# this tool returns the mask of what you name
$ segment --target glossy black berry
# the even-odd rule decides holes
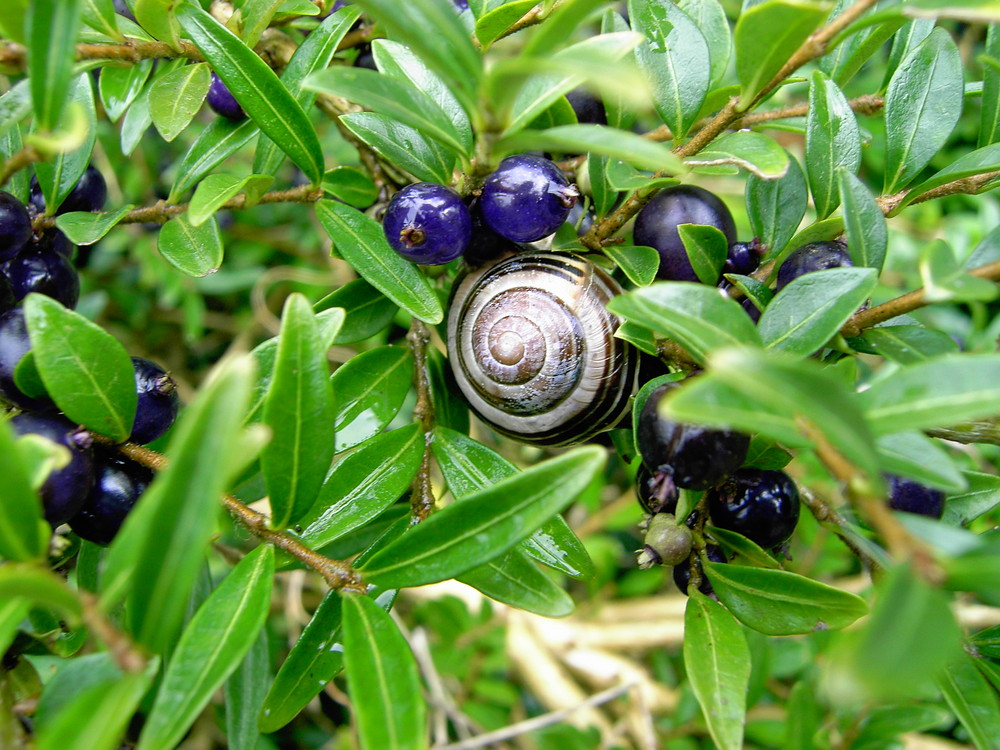
[[[472,234],[472,220],[470,212],[458,193],[443,185],[424,182],[407,186],[394,195],[387,208],[383,220],[383,228],[390,245],[404,258],[419,264],[434,265],[447,263],[461,256],[469,244]]]
[[[354,61],[354,67],[364,68],[378,72],[378,68],[375,62],[373,52],[370,45],[366,45],[360,49]]]
[[[484,222],[496,233],[514,242],[532,242],[552,234],[565,222],[579,195],[575,186],[571,185],[555,164],[546,158],[525,154],[506,157],[484,183],[480,203]]]
[[[29,434],[40,435],[69,450],[70,462],[49,474],[39,491],[42,500],[45,518],[54,527],[67,521],[78,512],[91,489],[94,478],[93,465],[92,438],[88,433],[59,415],[50,414],[23,413],[11,418],[10,425],[18,436]]]
[[[746,458],[750,437],[744,434],[726,430],[715,430],[700,426],[676,422],[660,417],[656,410],[662,397],[670,390],[679,387],[677,383],[667,383],[653,390],[640,412],[636,434],[636,444],[644,464],[654,476],[658,474],[667,474],[676,487],[695,490],[704,490],[717,484],[737,469]]]
[[[44,230],[41,234],[34,236],[28,248],[41,252],[52,253],[57,253],[71,260],[75,254],[76,247],[61,230],[53,228]]]
[[[104,206],[107,196],[107,186],[103,175],[94,166],[88,166],[74,187],[59,206],[56,215],[72,212],[91,212],[101,210]],[[38,213],[44,213],[46,208],[45,200],[36,177],[32,176],[30,187],[30,201]]]
[[[471,202],[470,211],[472,219],[472,231],[470,240],[463,254],[464,262],[473,267],[477,267],[520,252],[525,252],[525,247],[509,240],[501,236],[488,227],[483,220],[478,199]]]
[[[245,113],[228,88],[217,74],[212,73],[210,87],[206,99],[210,108],[218,114],[234,121],[240,121],[246,118]]]
[[[786,541],[791,535],[799,519],[800,503],[798,490],[793,480],[785,472],[745,468],[737,471],[718,486],[710,490],[706,495],[709,514],[714,526],[739,533],[765,548],[772,548]]]
[[[33,249],[28,252],[24,252],[2,266],[3,272],[10,281],[16,300],[20,301],[30,293],[39,293],[55,299],[67,308],[74,309],[79,299],[80,289],[79,275],[71,262],[65,255],[55,252],[46,252]]]
[[[4,274],[0,273],[0,315],[12,310],[16,304],[16,300],[10,282]]]
[[[9,193],[0,190],[0,262],[12,259],[25,247],[31,237],[32,231],[31,221],[27,208],[15,197]]]
[[[670,485],[663,482],[661,478],[655,475],[644,465],[640,465],[635,478],[635,490],[637,499],[640,505],[646,513],[654,514],[661,513],[672,513],[676,510],[677,502],[677,494],[670,490]]]
[[[583,236],[589,231],[595,219],[595,214],[590,210],[585,208],[582,202],[577,202],[571,210],[567,218],[567,222],[574,226],[576,229],[577,236]]]
[[[747,275],[756,270],[760,263],[762,247],[758,241],[754,240],[750,242],[738,242],[730,244],[723,270],[723,273],[729,273]]]
[[[673,579],[680,592],[688,596],[688,589],[691,577],[691,567],[690,558],[673,567]],[[728,561],[722,549],[716,545],[708,544],[705,549],[706,555],[709,561],[717,563],[724,563]],[[706,575],[702,569],[700,585],[698,587],[699,591],[707,596],[713,594],[713,589]]]
[[[660,255],[660,264],[657,275],[661,279],[683,281],[699,281],[690,261],[677,227],[682,224],[710,225],[722,231],[730,245],[736,241],[735,223],[729,210],[721,200],[711,192],[695,186],[682,185],[663,189],[642,208],[636,217],[633,234],[635,245],[653,247]]]
[[[43,409],[52,405],[48,399],[33,398],[26,395],[16,386],[14,377],[17,366],[31,347],[22,307],[17,307],[0,316],[0,396],[23,409]]]
[[[741,306],[747,314],[753,321],[755,323],[759,322],[762,312],[749,298],[744,298],[741,302]]]
[[[885,475],[888,486],[889,505],[893,510],[909,512],[934,518],[941,518],[944,510],[945,496],[943,492],[926,486],[910,479],[894,475]]]
[[[594,124],[607,125],[607,117],[602,101],[583,88],[577,88],[565,94],[580,124]]]
[[[152,470],[124,456],[116,449],[100,445],[94,445],[94,483],[80,509],[68,522],[73,531],[82,538],[103,546],[110,544],[120,529],[126,517],[154,477]]]
[[[777,276],[777,290],[779,291],[794,279],[811,272],[853,265],[846,243],[834,241],[820,241],[799,247],[788,256],[780,266]]]
[[[177,416],[179,401],[175,383],[168,373],[156,363],[142,357],[132,357],[138,399],[135,419],[130,437],[131,441],[141,444],[147,444],[164,434],[172,425]]]

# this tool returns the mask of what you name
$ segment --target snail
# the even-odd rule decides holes
[[[449,309],[447,332],[449,358],[458,385],[478,416],[504,435],[523,442],[557,446],[581,442],[616,425],[627,412],[637,377],[637,353],[627,342],[613,337],[620,320],[606,309],[606,303],[622,289],[606,272],[581,257],[557,253],[529,253],[517,255],[469,272],[457,281]]]

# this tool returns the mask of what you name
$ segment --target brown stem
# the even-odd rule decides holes
[[[407,342],[414,359],[414,382],[417,392],[417,400],[414,409],[414,417],[418,422],[424,435],[424,448],[420,468],[412,484],[411,505],[411,515],[414,523],[418,523],[428,517],[434,509],[435,502],[431,480],[431,469],[434,422],[434,409],[427,370],[427,348],[430,338],[430,333],[426,325],[417,318],[413,318],[407,337]]]
[[[359,574],[347,563],[326,557],[314,551],[286,532],[269,528],[268,517],[250,508],[232,496],[224,495],[220,501],[237,523],[262,540],[284,551],[323,576],[330,588],[348,590],[364,593],[366,588]],[[94,434],[95,441],[114,446],[125,455],[139,463],[157,471],[163,470],[167,465],[166,457],[143,446],[132,443],[116,444],[108,438]]]
[[[847,521],[828,504],[806,487],[800,483],[799,490],[801,500],[820,525],[832,531],[850,551],[870,572],[876,572],[882,568],[877,561],[861,549],[854,541],[848,529]]]
[[[1000,172],[995,171],[956,180],[945,184],[926,192],[907,202],[906,205],[911,205],[947,196],[962,194],[977,194],[982,187],[1000,176]],[[877,202],[884,215],[888,217],[894,216],[903,204],[904,200],[910,191],[902,191],[892,195],[879,197]]]
[[[0,187],[3,187],[14,174],[34,163],[44,160],[44,156],[33,147],[29,146],[25,146],[0,165]]]
[[[929,429],[924,432],[930,436],[965,444],[985,444],[1000,445],[1000,418],[992,418],[988,419],[964,423],[950,428],[943,428]]]
[[[179,52],[164,42],[135,40],[131,39],[123,43],[81,43],[76,45],[76,60],[107,60],[136,63],[143,59],[162,58],[185,58],[197,61],[205,61],[203,55],[191,42],[181,40]],[[11,42],[0,45],[0,66],[21,71],[26,70],[27,50],[23,45]]]
[[[107,646],[109,652],[116,663],[123,672],[134,674],[142,672],[145,668],[147,663],[146,657],[127,635],[118,630],[104,615],[96,597],[87,591],[81,590],[76,592],[81,604],[83,622],[94,635]]]
[[[531,26],[536,25],[542,21],[542,7],[539,5],[532,8],[497,37],[497,40],[505,38]]]

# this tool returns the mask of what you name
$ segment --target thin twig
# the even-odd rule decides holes
[[[430,338],[429,330],[423,322],[414,317],[407,335],[407,342],[414,359],[414,382],[417,392],[417,400],[414,409],[414,419],[419,423],[424,436],[424,447],[420,468],[412,484],[411,505],[412,520],[417,523],[427,518],[433,510],[435,502],[431,480],[432,445],[435,415],[427,369],[427,356],[426,351]]]
[[[0,187],[3,187],[14,174],[36,162],[43,161],[45,157],[36,149],[31,146],[25,146],[6,160],[0,166]]]
[[[115,662],[123,672],[134,674],[142,672],[148,663],[146,657],[127,635],[116,628],[105,616],[95,596],[81,589],[76,592],[81,604],[83,622],[91,632],[104,643]]]
[[[175,49],[165,42],[155,41],[145,41],[130,39],[123,43],[81,43],[76,45],[76,60],[102,60],[136,63],[144,59],[167,58],[185,58],[196,61],[204,61],[204,55],[190,42],[182,40],[179,45],[180,49]],[[21,71],[26,70],[27,60],[27,51],[24,45],[12,42],[0,45],[0,66]]]

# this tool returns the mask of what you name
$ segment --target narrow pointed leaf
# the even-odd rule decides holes
[[[839,187],[847,241],[854,266],[867,267],[881,271],[888,244],[888,232],[884,216],[872,194],[862,181],[843,167],[837,167]]]
[[[1000,750],[1000,702],[995,691],[976,665],[976,657],[964,653],[946,668],[938,681],[938,685],[946,702],[969,734],[979,750]]]
[[[224,687],[226,720],[226,739],[229,750],[255,750],[260,740],[261,732],[258,727],[257,717],[260,712],[266,695],[271,673],[270,664],[269,640],[266,628],[261,628],[260,632],[239,667],[230,675]]]
[[[28,60],[28,72],[31,88],[33,107],[38,126],[42,130],[48,131],[56,128],[69,98],[76,39],[81,19],[81,0],[33,0],[28,6],[27,29],[28,47],[31,51]]]
[[[547,617],[562,617],[572,613],[574,606],[572,598],[550,577],[540,570],[536,564],[519,548],[514,548],[500,556],[459,576],[458,580],[471,586],[491,598],[517,608]]]
[[[417,130],[388,116],[367,112],[361,112],[341,116],[341,122],[353,133],[376,152],[420,180],[436,182],[446,184],[450,182],[456,161],[454,152],[432,139],[426,138]]]
[[[837,177],[838,170],[842,169],[851,174],[856,172],[861,162],[861,136],[854,113],[840,88],[820,71],[814,71],[810,83],[806,141],[806,163],[809,183],[819,219],[827,217],[839,204],[841,199]]]
[[[70,83],[69,99],[78,116],[82,114],[81,124],[87,129],[82,144],[69,151],[59,153],[50,160],[35,164],[36,176],[45,199],[46,215],[53,215],[72,190],[88,166],[96,140],[97,130],[97,117],[90,74],[82,74]],[[67,110],[67,115],[71,115],[74,110]]]
[[[260,175],[252,175],[242,178],[227,174],[215,174],[207,177],[199,184],[190,202],[186,220],[194,227],[202,225],[233,197],[245,191],[247,204],[252,203],[273,181],[272,176]]]
[[[105,111],[112,122],[117,122],[139,94],[148,79],[153,68],[153,60],[142,60],[137,63],[123,67],[106,66],[102,68],[99,83],[99,92]]]
[[[182,214],[171,219],[161,227],[158,238],[157,248],[164,259],[177,269],[188,276],[201,277],[216,272],[222,263],[224,251],[221,234],[217,222],[214,217],[199,226],[193,226],[187,216]]]
[[[768,250],[767,257],[774,257],[784,249],[795,234],[808,206],[808,191],[805,177],[797,159],[788,156],[788,169],[783,177],[773,180],[765,180],[753,174],[748,177],[745,196],[752,232],[763,241]]]
[[[604,464],[604,450],[596,447],[581,447],[549,460],[473,495],[440,511],[373,556],[363,569],[366,579],[385,588],[412,586],[439,581],[461,574],[508,550],[569,504],[589,484]]]
[[[101,239],[124,218],[126,214],[135,207],[131,204],[127,204],[113,211],[105,213],[79,212],[72,212],[59,215],[56,219],[56,225],[75,245],[90,245]]]
[[[201,106],[208,92],[211,81],[211,71],[206,63],[194,63],[177,69],[166,75],[158,78],[150,87],[150,114],[154,125],[165,141],[170,142],[185,130]]]
[[[204,129],[192,145],[178,167],[176,177],[168,198],[169,203],[176,202],[182,194],[195,185],[214,168],[249,142],[258,131],[256,124],[250,120],[238,123],[224,117],[219,117],[214,119],[210,125]]]
[[[388,346],[370,350],[356,356],[340,367],[332,377],[332,381],[338,404],[333,426],[337,434],[337,452],[354,446],[382,431],[398,413],[409,391],[413,375],[413,361],[408,348]]]
[[[138,750],[168,750],[175,747],[218,689],[238,666],[257,638],[267,616],[274,573],[274,549],[263,544],[242,559],[204,602],[190,621],[173,653],[138,743]]]

